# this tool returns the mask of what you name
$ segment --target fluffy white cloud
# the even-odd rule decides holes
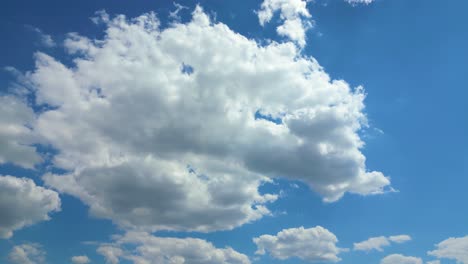
[[[388,256],[387,256],[381,260],[380,264],[397,264],[395,263],[402,264],[423,264],[423,263],[422,259],[416,257],[406,256],[399,254],[393,254]]]
[[[72,263],[75,264],[87,264],[91,262],[89,258],[85,255],[80,255],[82,256],[73,256],[71,259]]]
[[[119,258],[124,254],[123,250],[117,247],[108,245],[102,245],[104,246],[100,246],[97,250],[97,252],[105,257],[106,261],[106,263],[115,264],[119,263]]]
[[[263,26],[267,23],[271,21],[275,13],[279,12],[281,20],[284,20],[283,24],[277,27],[277,32],[279,35],[287,37],[295,42],[302,47],[306,45],[306,31],[312,27],[312,21],[310,20],[311,16],[307,8],[307,0],[264,0],[261,5],[261,8],[257,12],[260,24]]]
[[[354,244],[354,250],[363,251],[370,251],[372,250],[383,251],[383,247],[390,246],[391,242],[398,243],[403,243],[411,240],[411,237],[407,235],[396,235],[398,236],[393,236],[387,237],[383,236],[377,237],[373,237],[361,242],[355,243]]]
[[[376,0],[344,0],[348,3],[353,4],[351,5],[360,4],[370,4]]]
[[[46,254],[43,250],[39,244],[29,243],[30,244],[25,244],[14,246],[8,256],[9,260],[12,264],[37,264],[44,263]]]
[[[438,260],[433,260],[435,261],[427,261],[426,264],[438,264],[442,263]]]
[[[42,159],[36,152],[36,148],[30,145],[34,142],[34,137],[31,128],[34,122],[34,113],[27,105],[17,98],[12,96],[0,96],[0,163],[5,163],[10,162],[17,165],[28,168],[33,168],[35,164],[39,163]]]
[[[437,244],[435,250],[428,252],[428,254],[439,258],[444,258],[456,260],[458,263],[468,264],[468,236],[457,238],[449,238]]]
[[[279,44],[274,42],[264,46],[232,31],[224,23],[213,24],[198,6],[188,24],[175,23],[169,28],[161,30],[155,14],[146,14],[130,20],[122,16],[111,19],[103,12],[99,21],[108,27],[106,36],[98,41],[74,34],[70,34],[65,44],[76,65],[68,67],[44,53],[36,53],[36,70],[25,75],[36,96],[36,102],[50,107],[38,116],[33,128],[42,140],[58,150],[53,165],[69,171],[66,175],[47,174],[43,177],[47,185],[79,198],[90,206],[92,215],[110,219],[125,227],[138,227],[150,230],[188,230],[207,231],[230,229],[270,214],[266,204],[277,199],[276,195],[258,193],[258,186],[272,178],[284,177],[305,182],[328,202],[337,201],[347,192],[365,195],[383,193],[391,182],[381,172],[366,170],[365,158],[359,149],[364,145],[357,133],[366,122],[364,111],[364,93],[361,88],[352,90],[346,82],[331,80],[314,58],[302,55],[296,46],[289,42]],[[190,66],[194,72],[184,72],[181,68]],[[266,119],[278,119],[276,123]]]
[[[10,176],[0,176],[0,238],[9,238],[13,235],[13,231],[35,223],[40,221],[49,220],[49,213],[60,210],[60,198],[56,192],[36,185],[31,179],[23,178],[18,178]]]
[[[297,257],[303,260],[311,262],[337,262],[341,259],[337,255],[344,250],[337,247],[336,244],[338,240],[335,235],[323,227],[318,226],[314,228],[305,229],[304,227],[285,229],[277,233],[277,235],[263,235],[253,239],[254,242],[257,246],[256,254],[263,255],[268,252],[274,258],[283,260],[288,258]]]
[[[148,264],[152,263],[171,264],[180,264],[184,263],[197,264],[249,264],[250,262],[247,256],[236,251],[229,247],[221,249],[215,247],[210,243],[202,239],[186,238],[156,237],[144,232],[130,232],[122,236],[116,236],[116,240],[114,244],[110,245],[104,245],[98,248],[98,252],[105,256],[107,262],[114,264],[119,263],[119,259],[125,259],[137,264]]]

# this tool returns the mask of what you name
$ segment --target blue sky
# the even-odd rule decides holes
[[[74,2],[17,0],[0,3],[0,93],[0,199],[0,263],[336,263],[468,263],[467,210],[468,121],[466,99],[468,40],[467,1],[377,0],[364,3],[343,0],[187,1],[78,1]]]

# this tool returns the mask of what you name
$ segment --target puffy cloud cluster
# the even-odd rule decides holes
[[[397,264],[395,263],[402,264],[423,264],[423,263],[422,259],[415,257],[410,256],[406,256],[399,254],[394,254],[387,256],[381,260],[380,264]]]
[[[355,243],[354,244],[354,250],[363,251],[370,251],[372,250],[383,251],[383,247],[390,246],[391,242],[398,243],[403,243],[411,240],[411,237],[407,235],[396,235],[398,236],[393,236],[387,237],[383,236],[377,237],[373,237],[361,242]]]
[[[306,229],[304,227],[285,229],[277,233],[277,235],[263,235],[253,239],[258,248],[256,254],[263,255],[268,252],[271,256],[277,259],[284,260],[290,258],[296,257],[309,262],[337,262],[341,260],[337,255],[346,249],[338,248],[336,245],[338,241],[335,235],[323,227],[317,226],[317,227]]]
[[[34,135],[31,129],[34,123],[35,117],[34,112],[23,102],[17,98],[12,96],[0,96],[0,164],[9,162],[26,168],[34,168],[34,165],[42,161],[42,159],[36,152],[36,148],[30,145],[35,141]]]
[[[213,24],[201,8],[197,7],[189,24],[175,23],[165,29],[160,29],[158,20],[152,12],[133,19],[118,16],[112,19],[104,13],[95,21],[107,25],[104,39],[90,39],[75,33],[68,36],[64,44],[75,63],[71,68],[43,53],[36,53],[36,70],[25,74],[26,82],[35,93],[36,105],[46,106],[33,123],[32,128],[41,141],[56,149],[58,153],[53,160],[55,166],[68,171],[65,175],[48,174],[43,177],[46,184],[62,192],[74,195],[90,206],[91,213],[98,217],[111,219],[123,227],[150,230],[182,230],[209,231],[230,229],[270,214],[266,204],[277,199],[277,194],[259,194],[258,186],[275,178],[282,177],[305,182],[328,202],[337,201],[347,192],[365,195],[383,193],[391,181],[380,172],[367,170],[358,131],[366,124],[363,89],[351,89],[345,81],[332,80],[313,58],[305,56],[290,42],[279,44],[274,42],[265,46],[234,32],[222,23]]]
[[[455,260],[459,263],[468,264],[468,236],[464,237],[454,238],[455,237],[449,238],[441,242],[436,245],[436,249],[427,253],[438,258],[445,258]]]
[[[72,263],[75,264],[87,264],[91,262],[89,258],[85,255],[80,255],[82,256],[73,256],[71,259]]]
[[[214,245],[202,239],[190,238],[157,237],[143,232],[130,232],[122,236],[116,236],[116,240],[114,244],[103,245],[98,248],[98,252],[106,258],[107,263],[117,264],[122,258],[136,264],[148,264],[152,263],[171,264],[180,264],[184,263],[197,264],[250,264],[249,258],[245,255],[238,252],[229,247],[221,249],[213,246]]]
[[[29,243],[14,246],[8,256],[10,263],[15,264],[40,264],[45,262],[45,258],[46,254],[39,244]]]
[[[10,176],[0,176],[0,238],[9,238],[13,235],[13,231],[41,221],[49,220],[49,213],[60,210],[60,198],[56,192],[36,185],[31,179],[23,178],[18,178]]]
[[[287,37],[302,47],[306,45],[306,31],[312,27],[311,16],[307,8],[307,0],[264,0],[261,5],[261,8],[257,12],[260,24],[263,26],[267,23],[271,21],[275,13],[279,13],[281,19],[285,22],[277,27],[277,33],[281,36]]]

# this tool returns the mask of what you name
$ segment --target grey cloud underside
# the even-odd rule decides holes
[[[74,195],[90,206],[92,215],[112,220],[121,226],[142,228],[146,230],[186,230],[209,231],[230,229],[270,214],[266,204],[278,198],[273,194],[259,194],[258,189],[261,184],[279,177],[303,181],[329,202],[338,200],[347,192],[365,195],[383,193],[391,181],[380,172],[367,170],[358,131],[367,123],[364,111],[364,93],[361,88],[352,90],[346,82],[332,80],[313,58],[302,55],[292,42],[260,46],[254,41],[232,31],[222,23],[213,24],[199,6],[194,12],[192,21],[186,24],[175,23],[169,28],[159,30],[159,22],[153,13],[129,20],[122,16],[111,19],[104,13],[94,21],[107,25],[106,36],[99,40],[92,40],[74,33],[69,35],[64,45],[74,61],[74,67],[68,67],[44,53],[36,53],[36,70],[25,74],[26,82],[36,94],[36,104],[50,107],[38,115],[32,128],[39,141],[50,145],[59,151],[53,161],[55,166],[70,171],[64,175],[47,174],[43,178],[46,184],[62,192]],[[258,110],[264,115],[282,119],[279,124],[254,117]],[[181,71],[184,64],[194,69],[190,75]]]

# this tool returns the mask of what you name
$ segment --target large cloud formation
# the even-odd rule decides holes
[[[268,252],[273,257],[277,259],[284,260],[290,258],[296,257],[309,262],[337,262],[341,260],[337,255],[346,249],[341,249],[336,246],[338,240],[335,235],[323,227],[317,226],[317,227],[306,229],[304,227],[285,229],[279,232],[276,236],[272,235],[263,235],[253,239],[258,248],[256,254],[264,255]]]
[[[250,264],[250,260],[246,255],[239,253],[231,248],[227,247],[222,249],[214,247],[211,243],[201,239],[191,238],[156,237],[144,232],[129,232],[122,236],[115,236],[116,240],[113,244],[103,245],[98,248],[98,252],[106,258],[107,263],[115,264],[119,263],[120,259],[125,259],[133,263],[142,264],[158,263],[163,264],[180,264],[184,263],[197,264]]]
[[[428,254],[439,258],[444,258],[456,260],[459,263],[468,264],[468,236],[463,237],[455,238],[449,238],[441,242],[436,245],[436,249],[428,252]]]
[[[314,58],[306,56],[291,42],[280,43],[273,42],[265,46],[234,32],[222,23],[214,23],[198,6],[187,24],[175,22],[168,28],[161,29],[157,17],[151,13],[132,19],[120,15],[112,19],[102,11],[98,21],[108,28],[104,39],[90,39],[72,32],[65,41],[65,46],[73,61],[73,66],[67,66],[43,53],[36,53],[36,70],[25,74],[26,82],[35,95],[35,104],[46,110],[38,114],[32,128],[41,141],[58,150],[53,162],[56,167],[69,171],[65,175],[48,174],[43,177],[46,185],[79,198],[88,205],[93,216],[110,219],[123,227],[150,230],[184,230],[209,231],[230,229],[270,214],[266,204],[278,198],[276,194],[260,194],[258,188],[263,183],[279,177],[304,181],[328,202],[337,201],[347,192],[365,195],[383,193],[391,181],[380,172],[367,170],[358,131],[366,124],[363,101],[365,96],[361,88],[352,90],[345,81],[331,80]]]
[[[18,178],[10,176],[0,176],[0,238],[9,238],[13,235],[13,231],[38,222],[48,220],[50,220],[49,213],[60,210],[60,198],[56,192],[36,185],[31,179],[23,178]]]

